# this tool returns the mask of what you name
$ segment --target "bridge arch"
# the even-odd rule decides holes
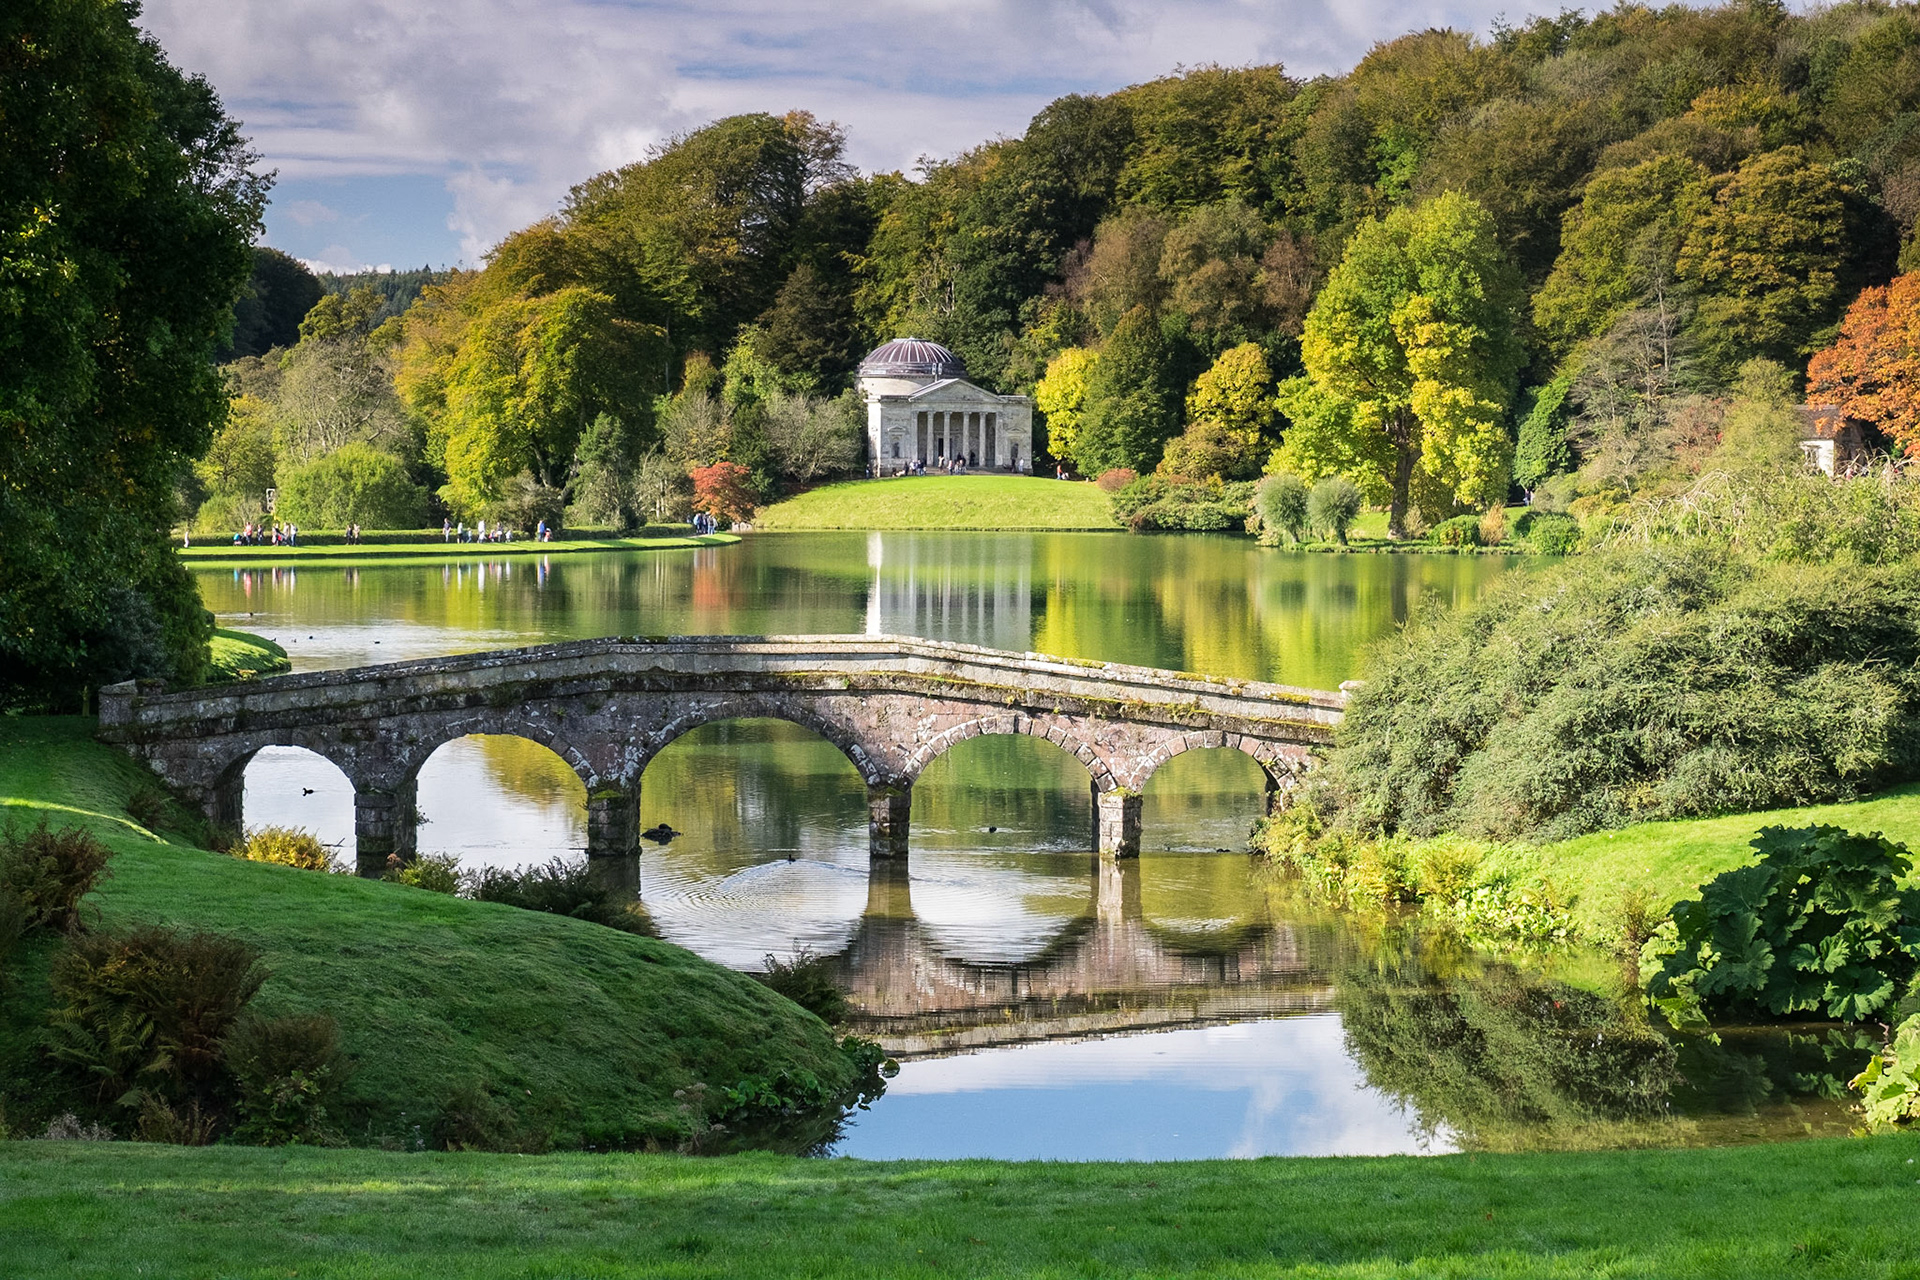
[[[788,698],[747,696],[702,701],[684,709],[650,734],[633,776],[637,782],[648,764],[677,739],[694,729],[727,721],[756,719],[784,721],[808,730],[838,749],[869,787],[890,781],[874,756],[850,726],[807,705]]]
[[[962,742],[984,735],[1025,735],[1049,741],[1085,766],[1096,791],[1109,791],[1116,785],[1114,771],[1103,756],[1071,726],[1062,722],[1063,718],[1005,713],[979,717],[951,726],[928,741],[911,754],[903,778],[909,785],[917,780],[931,762]]]
[[[396,753],[404,782],[416,783],[421,770],[441,748],[468,737],[508,737],[526,740],[546,749],[565,762],[589,789],[601,780],[601,769],[590,756],[569,739],[562,726],[565,721],[537,703],[522,707],[508,707],[437,721],[425,732],[413,734]]]
[[[418,826],[415,843],[422,848],[503,865],[545,861],[554,856],[578,855],[584,846],[588,785],[580,763],[530,734],[508,733],[469,733],[442,741],[411,769]]]

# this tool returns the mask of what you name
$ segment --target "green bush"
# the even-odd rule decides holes
[[[1429,538],[1436,545],[1462,549],[1476,547],[1481,544],[1480,517],[1472,515],[1459,515],[1441,522],[1430,529]]]
[[[221,1043],[268,975],[256,949],[232,937],[147,926],[122,933],[80,935],[71,939],[54,961],[51,978],[54,1001],[48,1045],[50,1055],[75,1073],[97,1106],[133,1112],[142,1130],[162,1139],[193,1141],[203,1136],[202,1119],[225,1105],[227,1090]]]
[[[765,957],[763,973],[754,976],[769,988],[831,1024],[842,1021],[849,1010],[843,994],[833,980],[833,963],[828,957],[817,957],[803,950],[790,961],[783,961],[770,953]]]
[[[465,882],[460,866],[459,856],[455,854],[421,854],[412,860],[390,868],[382,878],[388,881],[441,894],[454,895],[460,892]]]
[[[328,1138],[327,1110],[350,1071],[340,1047],[338,1025],[329,1015],[293,1016],[269,1019],[250,1015],[241,1017],[222,1043],[223,1058],[235,1082],[237,1124],[233,1135],[236,1140],[266,1146],[319,1142]]]
[[[1287,472],[1275,472],[1262,479],[1256,491],[1256,506],[1264,526],[1276,536],[1284,534],[1296,542],[1301,541],[1308,526],[1308,487],[1300,477]]]
[[[1315,484],[1308,497],[1308,522],[1314,529],[1324,531],[1344,546],[1347,541],[1347,532],[1362,510],[1362,496],[1358,488],[1343,476],[1328,476]]]
[[[1566,514],[1528,511],[1516,523],[1516,531],[1527,543],[1534,553],[1544,555],[1569,555],[1579,550],[1582,535],[1578,522]]]
[[[1646,945],[1644,972],[1649,996],[1677,1026],[1698,1022],[1700,1016],[1809,1015],[1857,1023],[1890,1007],[1908,986],[1920,957],[1920,894],[1896,887],[1912,866],[1907,849],[1881,836],[1853,834],[1838,827],[1817,825],[1799,829],[1767,827],[1751,843],[1759,862],[1721,873],[1702,887],[1700,898],[1675,904],[1671,922]]]
[[[350,524],[379,528],[419,528],[426,519],[426,490],[410,480],[403,460],[362,443],[350,443],[290,471],[281,482],[274,519],[304,526],[342,528]]]
[[[261,826],[248,831],[244,842],[232,855],[243,860],[268,863],[324,872],[334,870],[334,854],[312,833],[304,829],[279,826]]]
[[[1870,1060],[1866,1068],[1850,1081],[1850,1087],[1861,1094],[1861,1105],[1869,1128],[1878,1131],[1907,1125],[1920,1117],[1920,1013],[1903,1020],[1888,1044]]]
[[[646,917],[593,880],[586,860],[570,861],[556,857],[546,864],[516,869],[485,868],[472,883],[472,896],[477,899],[586,920],[630,933],[652,935],[652,928]]]
[[[1137,477],[1114,495],[1113,506],[1116,517],[1134,531],[1181,531],[1214,532],[1243,527],[1251,511],[1254,487],[1252,482],[1195,481],[1155,475]]]
[[[1453,830],[1475,838],[1557,839],[1634,821],[1748,811],[1847,800],[1920,775],[1920,569],[1764,566],[1708,548],[1577,557],[1543,572],[1507,574],[1470,607],[1427,617],[1374,649],[1365,663],[1366,682],[1349,707],[1327,770],[1343,826],[1424,836]]]
[[[52,829],[44,817],[34,827],[21,829],[10,820],[0,834],[0,920],[12,917],[15,937],[41,927],[66,933],[79,926],[81,901],[107,876],[108,848],[78,825]],[[5,956],[6,947],[0,947],[0,958]]]

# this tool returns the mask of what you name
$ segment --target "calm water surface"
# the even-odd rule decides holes
[[[1090,854],[1092,812],[1085,769],[1049,744],[1027,738],[974,738],[933,763],[915,786],[908,865],[869,862],[862,781],[831,744],[781,721],[730,721],[685,734],[649,765],[642,789],[642,825],[664,822],[686,834],[643,853],[641,902],[664,937],[736,969],[803,954],[828,958],[855,1011],[854,1029],[887,1043],[904,1067],[871,1111],[857,1113],[833,1151],[861,1157],[1164,1158],[1441,1151],[1470,1146],[1736,1141],[1847,1129],[1846,1113],[1819,1095],[1859,1054],[1810,1035],[1790,1044],[1778,1036],[1681,1060],[1658,1038],[1628,1036],[1618,1057],[1572,1050],[1616,1032],[1617,1011],[1586,1009],[1589,1025],[1565,1027],[1567,1002],[1390,924],[1315,914],[1244,852],[1264,792],[1257,768],[1237,751],[1192,752],[1169,761],[1148,785],[1141,859],[1104,866]],[[1456,607],[1513,565],[1495,558],[1299,555],[1203,535],[765,534],[728,548],[478,561],[196,569],[203,597],[223,622],[279,639],[302,671],[610,634],[893,633],[1329,688],[1354,675],[1360,649],[1423,611]],[[442,746],[420,774],[421,850],[457,853],[465,865],[518,865],[576,852],[584,845],[584,788],[560,759],[525,739],[474,736]],[[333,766],[301,750],[267,749],[247,769],[246,820],[306,826],[351,852],[351,787]],[[1477,1050],[1518,1037],[1540,1046],[1538,1063]]]

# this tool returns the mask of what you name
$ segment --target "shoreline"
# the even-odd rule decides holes
[[[204,546],[174,547],[175,555],[190,566],[284,562],[414,559],[562,555],[607,551],[648,550],[682,550],[731,545],[741,541],[740,534],[718,533],[710,535],[686,535],[565,540],[546,543],[527,541],[492,543],[445,542],[282,545],[251,546],[215,543]]]

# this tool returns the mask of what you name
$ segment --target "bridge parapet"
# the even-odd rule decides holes
[[[265,678],[229,686],[168,692],[130,682],[100,691],[101,735],[149,762],[171,785],[198,800],[216,820],[238,824],[240,775],[253,753],[268,745],[303,746],[339,764],[356,789],[356,833],[363,871],[412,852],[413,784],[421,763],[445,741],[480,732],[524,736],[552,748],[579,773],[589,792],[590,854],[625,856],[635,839],[641,774],[652,757],[687,729],[718,720],[765,716],[801,723],[840,747],[870,787],[871,843],[876,856],[905,852],[910,788],[924,766],[954,744],[982,733],[1019,733],[1048,738],[1087,765],[1097,803],[1097,847],[1111,853],[1138,852],[1140,790],[1161,762],[1188,749],[1232,746],[1259,761],[1274,792],[1287,786],[1313,749],[1329,742],[1347,698],[1339,693],[902,637],[828,636],[609,638]]]

